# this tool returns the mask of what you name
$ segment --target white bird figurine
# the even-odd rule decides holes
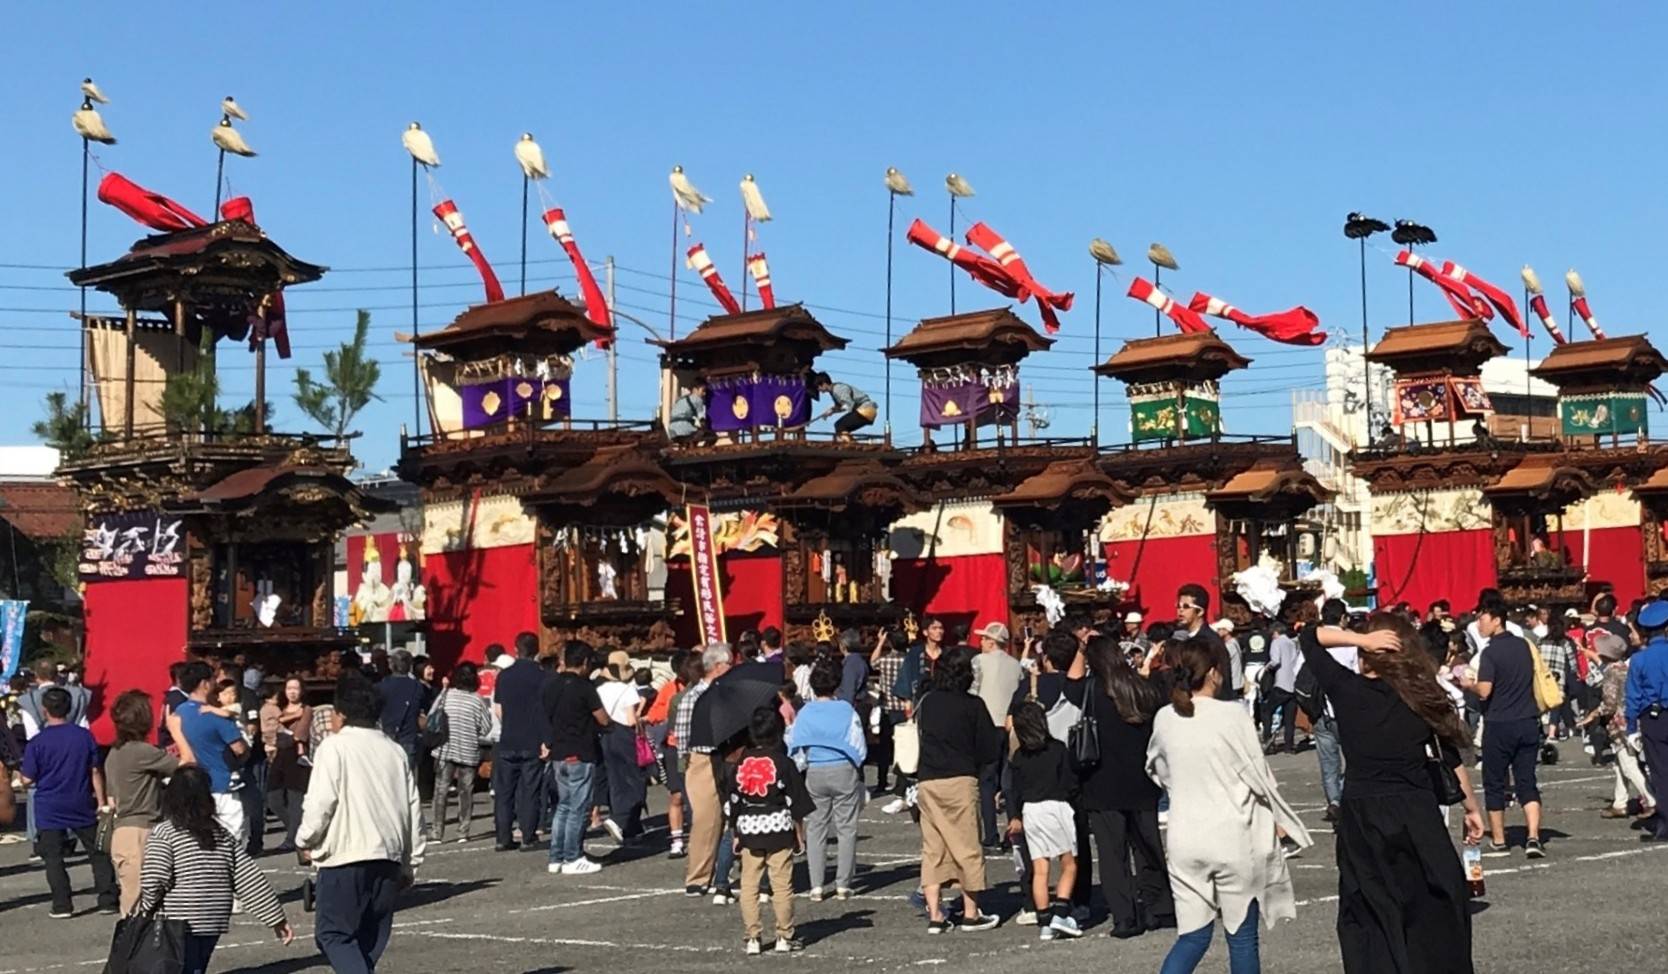
[[[540,180],[549,177],[549,171],[541,147],[535,142],[531,133],[524,132],[516,144],[514,151],[515,157],[526,178],[530,180]]]
[[[711,198],[704,195],[694,186],[685,174],[682,165],[675,165],[669,176],[669,181],[677,206],[689,212],[700,213],[706,203],[712,202]]]
[[[1163,244],[1155,242],[1151,244],[1147,253],[1147,259],[1156,266],[1173,270],[1179,270],[1179,265],[1170,251]]]
[[[72,115],[72,126],[79,136],[86,140],[98,142],[112,146],[117,140],[108,130],[98,112],[91,107],[90,95],[88,100],[83,102],[83,106]]]
[[[401,140],[404,147],[417,162],[428,168],[440,167],[441,163],[429,135],[421,129],[421,125],[414,120],[402,134]]]
[[[1122,264],[1121,258],[1111,244],[1103,239],[1094,237],[1089,245],[1089,251],[1094,260],[1099,264],[1116,266]]]
[[[233,97],[228,95],[222,101],[220,106],[224,114],[232,118],[247,121],[249,118],[244,110],[238,105]]]
[[[240,134],[232,125],[229,117],[223,117],[219,124],[211,132],[211,137],[214,144],[224,151],[246,157],[256,157],[256,152],[249,147]]]
[[[108,104],[108,99],[90,77],[85,77],[80,85],[80,89],[85,98],[97,103],[104,104]]]
[[[951,196],[958,197],[971,197],[975,195],[973,187],[963,177],[953,172],[947,175],[945,179],[946,188]]]
[[[752,173],[746,173],[740,184],[740,191],[747,214],[755,222],[767,222],[772,219],[770,211],[759,189]]]
[[[1537,274],[1530,265],[1525,264],[1520,272],[1520,276],[1527,291],[1536,295],[1543,294],[1542,286]]]
[[[1565,279],[1569,292],[1572,297],[1583,297],[1585,293],[1584,283],[1581,277],[1575,269],[1571,268],[1566,272]]]
[[[910,196],[915,192],[904,174],[894,167],[887,167],[885,177],[886,186],[893,195]]]

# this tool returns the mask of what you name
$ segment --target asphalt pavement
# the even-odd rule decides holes
[[[878,799],[862,812],[857,895],[848,901],[809,902],[803,865],[796,868],[796,914],[806,951],[790,956],[743,957],[739,910],[682,895],[682,863],[665,859],[664,791],[651,789],[651,825],[661,827],[642,845],[620,851],[602,835],[587,841],[606,868],[584,878],[548,875],[544,849],[496,854],[490,838],[490,801],[482,791],[475,811],[477,840],[433,846],[416,886],[404,895],[382,971],[625,972],[721,972],[785,964],[800,970],[898,971],[947,965],[961,974],[1010,974],[1036,963],[1155,972],[1172,939],[1168,930],[1130,941],[1111,941],[1097,894],[1094,923],[1082,940],[1040,943],[1035,928],[1011,923],[1021,901],[1011,860],[993,858],[987,866],[993,889],[987,903],[1005,919],[994,931],[928,936],[925,922],[906,902],[917,878],[919,837],[907,814],[887,815]],[[1661,970],[1668,948],[1663,895],[1668,892],[1668,850],[1642,842],[1626,821],[1599,818],[1611,795],[1611,771],[1592,766],[1576,742],[1568,742],[1558,765],[1542,768],[1548,859],[1528,862],[1520,850],[1485,859],[1487,896],[1474,904],[1474,955],[1477,971]],[[67,920],[49,920],[45,877],[19,840],[0,845],[0,974],[101,969],[113,921],[94,912],[86,864],[72,865],[79,914]],[[1327,972],[1340,970],[1334,931],[1337,876],[1313,751],[1271,759],[1283,792],[1315,831],[1316,844],[1292,862],[1300,916],[1263,934],[1263,969],[1272,972]],[[286,905],[298,939],[284,948],[265,930],[239,916],[218,949],[212,970],[271,973],[327,970],[312,942],[311,916],[300,909],[301,872],[290,857],[271,855],[262,860]],[[1220,934],[1200,970],[1227,969]],[[1507,815],[1520,844],[1521,817]]]

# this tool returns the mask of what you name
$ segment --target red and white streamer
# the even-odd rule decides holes
[[[1127,296],[1143,302],[1155,308],[1173,321],[1182,332],[1191,334],[1212,332],[1209,324],[1197,313],[1189,307],[1181,305],[1144,278],[1136,277],[1131,282]]]
[[[775,303],[772,284],[765,253],[760,252],[748,257],[747,262],[747,268],[758,290],[763,308],[769,309],[775,307]]]
[[[1564,344],[1568,340],[1550,313],[1547,303],[1543,294],[1536,293],[1531,296],[1529,303],[1531,309],[1541,322],[1555,344]]]
[[[999,263],[991,258],[961,247],[917,218],[906,231],[906,239],[914,245],[943,257],[966,272],[976,281],[1008,297],[1024,300],[1029,294],[1018,281]]]
[[[550,208],[542,216],[549,233],[568,255],[576,273],[585,302],[588,319],[604,328],[613,329],[610,312],[604,295],[574,238],[562,208]],[[598,339],[597,347],[606,348],[611,339]]]
[[[1326,342],[1327,334],[1318,330],[1319,318],[1312,311],[1300,305],[1282,312],[1259,315],[1248,314],[1220,299],[1197,291],[1187,305],[1191,311],[1228,320],[1280,343],[1305,346],[1315,346]]]
[[[1401,250],[1394,256],[1395,263],[1408,268],[1439,287],[1457,314],[1464,318],[1474,318],[1485,321],[1492,319],[1494,312],[1484,300],[1471,293],[1467,286],[1440,273],[1429,262],[1407,250]]]
[[[445,224],[454,241],[475,266],[482,280],[487,304],[504,300],[505,295],[497,276],[468,229],[461,213],[453,201],[447,199],[433,207],[433,214]]]
[[[1603,340],[1607,337],[1590,310],[1586,296],[1573,297],[1572,305],[1577,315],[1584,323],[1595,339]]]
[[[1530,329],[1512,298],[1507,292],[1452,261],[1444,261],[1440,273],[1445,277],[1480,293],[1525,339],[1530,336]]]
[[[116,208],[134,220],[151,229],[163,232],[172,232],[206,226],[207,222],[174,200],[138,185],[116,172],[109,172],[100,181],[96,196],[100,201]]]
[[[725,284],[712,260],[705,250],[704,243],[698,242],[687,251],[686,266],[696,271],[707,285],[720,305],[730,314],[738,314],[741,310],[739,303]]]
[[[1051,333],[1058,331],[1059,323],[1055,311],[1069,311],[1075,296],[1070,292],[1055,292],[1040,283],[1031,272],[1023,259],[1006,239],[983,222],[977,222],[966,231],[966,241],[986,251],[1026,293],[1035,299],[1047,331]]]

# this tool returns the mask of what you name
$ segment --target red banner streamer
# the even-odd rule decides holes
[[[435,206],[432,211],[446,226],[457,245],[473,263],[482,279],[487,303],[502,301],[505,296],[496,274],[484,256],[464,222],[463,216],[452,200],[448,199]]]

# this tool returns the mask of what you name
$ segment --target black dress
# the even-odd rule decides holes
[[[1350,974],[1473,974],[1468,893],[1461,864],[1430,783],[1425,746],[1433,738],[1429,726],[1383,681],[1363,677],[1335,661],[1309,632],[1299,640],[1306,666],[1312,667],[1335,712],[1346,769],[1344,791],[1335,833],[1339,880],[1338,932],[1344,970]],[[1460,755],[1444,744],[1443,759],[1457,767]]]

